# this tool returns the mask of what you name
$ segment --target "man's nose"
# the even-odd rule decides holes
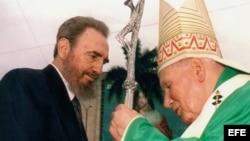
[[[164,107],[169,108],[173,107],[172,106],[173,100],[170,96],[169,94],[165,94],[164,99]]]
[[[93,64],[93,68],[94,72],[100,75],[102,72],[104,63],[102,63],[104,62],[100,60],[98,61]]]

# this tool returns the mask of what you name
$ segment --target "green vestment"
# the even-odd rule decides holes
[[[231,93],[220,105],[215,111],[208,122],[200,136],[201,137],[181,137],[173,139],[173,141],[223,141],[224,135],[224,125],[229,125],[236,124],[238,125],[243,124],[250,124],[250,81],[247,81],[244,85],[238,88]],[[148,122],[145,118],[139,117],[132,122],[127,129],[124,135],[124,141],[170,141],[166,136],[162,134]],[[224,82],[228,80],[234,76],[241,73],[231,68],[227,67],[224,70],[217,83],[215,89],[218,87]]]

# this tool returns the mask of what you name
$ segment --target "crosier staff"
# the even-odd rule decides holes
[[[127,75],[126,79],[123,84],[123,88],[126,90],[125,105],[126,105],[131,108],[133,107],[133,99],[134,91],[135,91],[137,87],[137,83],[135,80],[135,59],[136,47],[138,39],[139,32],[141,21],[142,16],[143,14],[144,4],[144,0],[139,0],[136,5],[136,8],[134,5],[132,0],[127,0],[123,3],[131,9],[131,12],[130,19],[127,25],[117,34],[116,38],[120,44],[121,43],[123,45],[128,53],[127,65]],[[130,32],[132,33],[131,37],[131,41],[126,40],[125,37]]]

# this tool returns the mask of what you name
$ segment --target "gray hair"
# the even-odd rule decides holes
[[[95,29],[101,33],[103,34],[103,36],[107,38],[109,33],[109,29],[107,25],[103,22],[92,17],[89,17],[78,16],[71,18],[66,21],[59,27],[56,40],[56,44],[54,50],[54,58],[56,57],[58,53],[58,49],[57,48],[58,42],[61,38],[65,38],[69,40],[71,47],[73,47],[76,42],[78,36],[82,33],[88,28],[90,27]]]

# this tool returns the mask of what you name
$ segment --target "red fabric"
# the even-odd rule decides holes
[[[171,129],[168,125],[166,118],[163,116],[162,115],[162,119],[159,124],[158,124],[154,126],[160,130],[160,132],[161,132],[165,135],[170,139],[174,138],[173,137],[173,133]]]

